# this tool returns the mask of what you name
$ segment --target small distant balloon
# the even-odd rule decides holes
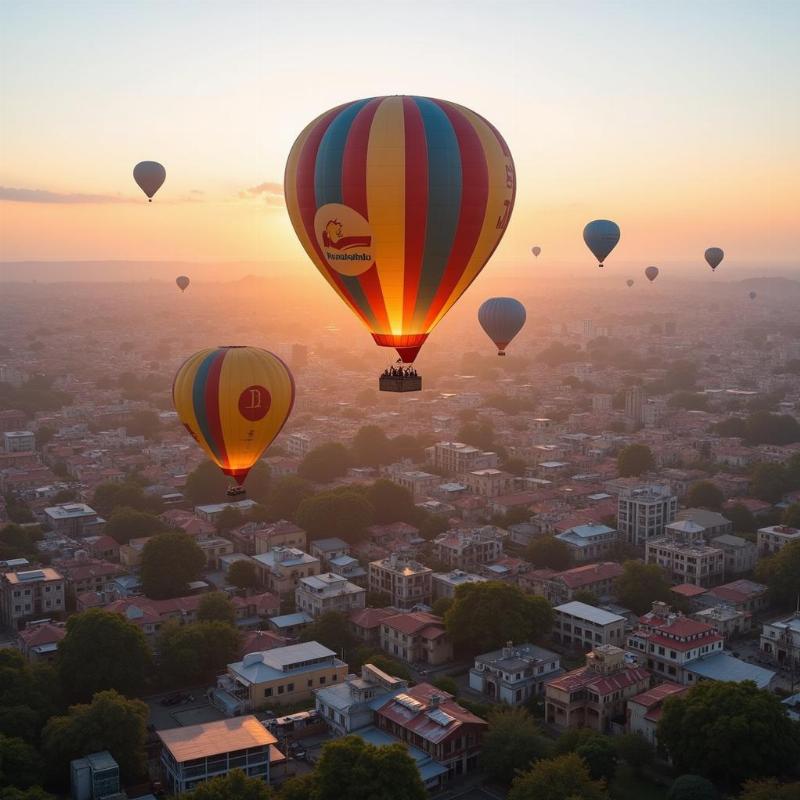
[[[620,228],[615,222],[608,220],[594,220],[586,225],[583,231],[583,237],[587,246],[597,259],[599,267],[603,267],[603,262],[618,243],[620,238]]]
[[[186,276],[181,275],[177,277],[175,282],[182,292],[187,288],[190,283],[190,279]]]
[[[538,258],[541,252],[541,247],[539,246],[533,246],[532,248],[532,252],[534,256]]]
[[[505,297],[496,297],[486,300],[479,309],[478,318],[481,326],[497,347],[499,356],[505,356],[505,350],[508,345],[524,326],[526,319],[526,311],[522,303],[513,298]]]
[[[711,247],[705,250],[705,259],[713,271],[717,268],[724,258],[724,251],[718,247]]]
[[[634,280],[632,279],[627,279],[626,283],[628,287],[632,287],[634,284]]]
[[[757,297],[757,293],[754,291],[750,291],[749,294],[750,299],[752,300],[756,298]]]
[[[646,276],[649,281],[652,282],[655,280],[659,273],[659,269],[654,266],[650,266],[646,268],[645,273]]]
[[[150,202],[152,202],[152,198],[165,181],[166,175],[166,170],[160,163],[152,161],[142,161],[135,166],[133,172],[133,177],[137,184],[147,196]]]

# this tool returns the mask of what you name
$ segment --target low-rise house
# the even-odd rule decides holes
[[[262,581],[269,590],[280,595],[285,595],[294,592],[301,578],[320,574],[320,563],[318,559],[296,548],[280,546],[269,551],[252,557],[259,568]]]
[[[350,545],[343,540],[337,537],[332,537],[328,538],[313,540],[310,544],[309,551],[311,555],[319,559],[324,568],[330,569],[329,562],[333,559],[350,554]]]
[[[202,551],[206,559],[206,565],[211,569],[215,569],[219,568],[220,559],[226,555],[232,554],[234,550],[233,542],[225,538],[216,536],[211,537],[197,538],[195,541]]]
[[[583,565],[553,574],[543,582],[543,594],[554,605],[571,601],[577,592],[589,592],[602,602],[615,600],[614,585],[615,581],[623,574],[623,567],[617,562],[610,561]]]
[[[721,550],[724,555],[725,575],[729,577],[739,574],[752,571],[755,567],[758,556],[758,548],[756,544],[741,537],[727,533],[710,538],[710,545]]]
[[[369,563],[369,590],[373,592],[382,592],[389,595],[393,606],[403,609],[409,609],[418,604],[429,604],[431,600],[433,570],[410,557],[400,554],[393,554],[386,558]]]
[[[412,612],[396,614],[383,620],[381,624],[381,648],[389,655],[409,663],[436,666],[452,660],[452,647],[441,617],[425,612]]]
[[[108,535],[98,535],[94,536],[87,536],[82,543],[92,558],[110,561],[119,561],[120,546],[118,542]]]
[[[554,608],[553,640],[566,646],[577,647],[590,650],[600,645],[614,645],[620,647],[624,645],[626,622],[625,617],[579,601],[571,601]]]
[[[243,633],[241,642],[240,653],[241,658],[252,652],[260,652],[286,646],[292,643],[289,640],[282,636],[271,631],[261,630],[251,630]]]
[[[65,624],[46,620],[42,622],[29,623],[25,628],[18,632],[19,646],[22,653],[29,662],[54,661],[57,654],[59,642],[66,636]]]
[[[646,563],[659,565],[675,583],[692,583],[706,587],[712,586],[724,580],[725,555],[721,549],[708,546],[705,542],[702,527],[689,520],[680,520],[665,526],[665,536],[646,540]]]
[[[250,522],[233,529],[228,533],[228,537],[235,543],[238,549],[248,555],[255,555],[268,552],[274,547],[292,547],[305,550],[307,542],[306,532],[295,524],[286,520],[281,520],[273,523]]]
[[[710,589],[703,597],[703,603],[730,605],[742,612],[753,614],[762,611],[769,607],[768,586],[746,579],[739,579]]]
[[[733,523],[720,513],[706,509],[700,508],[688,508],[678,511],[675,517],[676,521],[688,521],[702,529],[702,534],[706,540],[725,534],[733,533]]]
[[[469,688],[493,700],[513,705],[523,704],[533,697],[543,694],[545,682],[561,673],[560,656],[556,653],[529,643],[514,646],[512,642],[507,642],[505,648],[476,656],[474,666],[469,672]]]
[[[152,535],[145,537],[138,537],[130,539],[127,543],[120,546],[119,551],[119,560],[122,566],[129,570],[135,569],[140,566],[143,552],[145,546],[150,539],[154,538]]]
[[[484,582],[488,580],[488,578],[458,569],[445,573],[433,573],[432,578],[433,600],[441,598],[453,598],[458,587],[463,585]]]
[[[70,502],[44,508],[45,518],[55,536],[66,536],[73,539],[77,539],[89,535],[101,533],[105,522],[94,509],[84,503]]]
[[[751,629],[752,621],[752,615],[748,612],[741,611],[730,605],[721,604],[702,609],[689,615],[691,619],[710,625],[727,640],[742,635]]]
[[[221,515],[228,507],[245,515],[252,511],[257,504],[254,500],[245,499],[238,501],[197,506],[194,508],[194,512],[197,517],[210,523],[216,525],[217,521]]]
[[[578,563],[602,559],[610,552],[618,541],[619,535],[615,529],[601,523],[593,522],[572,527],[565,531],[556,535],[556,538],[565,543],[569,548],[574,561]]]
[[[775,676],[775,672],[740,659],[727,652],[719,651],[698,658],[686,664],[685,669],[688,685],[707,680],[712,680],[726,682],[741,682],[748,681],[754,683],[758,688],[768,690],[772,689]]]
[[[279,635],[294,642],[298,639],[302,631],[315,621],[307,612],[295,612],[286,614],[273,616],[269,620],[269,625],[270,629]]]
[[[471,570],[481,565],[495,561],[503,555],[503,536],[499,529],[492,526],[485,526],[480,528],[453,530],[441,534],[434,539],[433,546],[434,558],[441,563],[452,569]]]
[[[397,610],[389,608],[368,608],[352,610],[349,615],[349,627],[352,633],[361,641],[369,645],[380,647],[381,635],[381,626],[384,620],[397,614]]]
[[[777,552],[788,544],[793,542],[800,541],[800,529],[795,528],[783,525],[774,525],[759,529],[757,533],[757,543],[758,551],[761,556],[771,555]]]
[[[665,681],[629,699],[627,703],[627,732],[641,735],[654,747],[658,747],[657,734],[657,726],[663,712],[663,703],[667,698],[681,695],[687,691],[689,687],[669,681]]]
[[[300,579],[295,590],[295,604],[297,609],[306,613],[315,618],[330,611],[336,611],[345,614],[352,610],[365,607],[366,589],[350,582],[342,576],[329,572]]]
[[[368,580],[368,575],[367,571],[356,558],[349,555],[342,555],[329,560],[329,570],[340,575],[356,585],[366,588]]]
[[[764,653],[778,665],[796,669],[800,662],[800,612],[797,611],[787,617],[763,624],[760,640],[760,650]]]
[[[624,724],[627,700],[647,690],[650,683],[650,672],[642,667],[626,663],[624,650],[613,645],[600,645],[586,655],[586,665],[548,681],[545,686],[545,718],[548,723],[560,729],[587,727],[602,733],[610,731],[613,723],[620,729]]]
[[[82,557],[72,560],[58,562],[58,566],[66,581],[68,590],[76,595],[91,591],[100,592],[105,591],[109,582],[126,571],[118,564],[86,557]]]

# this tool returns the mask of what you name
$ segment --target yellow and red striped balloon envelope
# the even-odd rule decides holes
[[[173,384],[173,403],[180,419],[191,435],[220,469],[241,484],[249,471],[278,434],[288,418],[294,402],[294,381],[289,369],[279,357],[258,347],[228,346],[201,350],[192,356],[178,369]]]
[[[327,111],[307,126],[294,143],[286,165],[285,194],[289,214],[297,236],[316,267],[371,332],[378,345],[396,348],[404,361],[412,362],[428,335],[482,270],[505,232],[514,204],[516,184],[513,158],[501,134],[479,114],[451,102],[416,96],[389,96],[358,100]]]

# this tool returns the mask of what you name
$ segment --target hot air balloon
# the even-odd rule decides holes
[[[632,279],[627,279],[626,283],[629,288],[633,286],[634,284],[634,280]]]
[[[176,374],[173,384],[173,403],[182,423],[215,464],[241,487],[249,471],[281,430],[291,411],[294,400],[294,382],[290,371],[281,359],[269,352],[256,347],[225,346],[201,350],[185,361]],[[234,488],[228,494],[241,494],[245,490]]]
[[[506,230],[514,203],[516,183],[513,157],[499,132],[477,113],[451,102],[416,96],[388,96],[354,101],[327,111],[307,126],[292,146],[285,170],[285,197],[292,224],[307,254],[335,291],[365,325],[379,346],[396,348],[402,362],[413,363],[426,338],[484,267]],[[381,389],[400,391],[407,388],[382,378]]]
[[[165,181],[166,175],[166,170],[160,163],[152,161],[142,161],[135,166],[133,172],[133,176],[136,182],[151,202],[154,195]]]
[[[526,312],[524,306],[517,299],[506,297],[497,297],[486,300],[480,307],[478,313],[478,319],[481,326],[497,347],[499,356],[506,356],[505,350],[507,346],[522,328],[526,320]]]
[[[651,282],[655,280],[659,273],[659,269],[654,266],[650,266],[645,269],[645,274],[647,278]]]
[[[541,252],[541,247],[539,246],[533,246],[532,248],[532,252],[534,256],[538,258]]]
[[[754,291],[750,291],[749,294],[750,299],[752,300],[756,298],[757,297],[757,293]]]
[[[724,257],[724,251],[718,247],[711,247],[705,250],[705,259],[713,271],[722,261]]]
[[[186,276],[181,275],[177,277],[175,282],[182,292],[187,288],[190,283],[190,279]]]
[[[604,266],[603,262],[614,248],[620,239],[620,228],[615,222],[608,220],[594,220],[586,225],[583,231],[583,237],[587,246],[597,259],[599,268]]]

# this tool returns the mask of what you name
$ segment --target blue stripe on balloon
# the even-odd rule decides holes
[[[212,435],[205,409],[205,392],[209,371],[215,359],[219,354],[219,350],[214,350],[206,356],[200,365],[195,376],[192,389],[192,396],[194,411],[200,431],[208,445],[217,458],[221,460],[219,449]]]
[[[461,155],[457,138],[452,125],[444,111],[429,98],[413,97],[421,113],[426,136],[428,159],[428,199],[426,237],[423,255],[419,289],[416,302],[414,318],[419,321],[424,317],[434,298],[446,269],[456,234],[460,212],[462,189]]]

